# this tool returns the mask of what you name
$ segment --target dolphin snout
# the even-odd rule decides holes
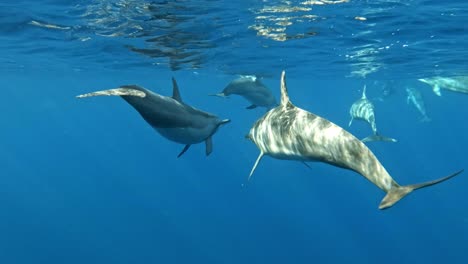
[[[214,96],[226,98],[229,98],[225,93],[221,92],[222,93],[213,94],[209,94],[209,96]]]

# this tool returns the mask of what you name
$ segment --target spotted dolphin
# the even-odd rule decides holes
[[[249,133],[246,137],[255,143],[259,149],[260,153],[249,175],[249,180],[263,156],[267,155],[277,159],[322,162],[356,172],[361,175],[384,191],[386,195],[379,205],[379,209],[387,209],[414,190],[430,186],[442,182],[460,174],[463,170],[457,172],[443,178],[423,183],[403,186],[398,184],[389,174],[373,153],[364,143],[342,128],[328,120],[293,105],[289,98],[285,78],[284,70],[281,76],[281,101],[279,106],[272,109],[254,123]]]
[[[406,87],[407,97],[407,104],[412,103],[420,113],[422,116],[421,122],[430,122],[431,120],[428,116],[426,110],[424,100],[420,91],[417,89],[413,87]]]
[[[431,86],[432,86],[433,90],[433,91],[436,95],[441,96],[441,89],[443,89],[455,92],[464,93],[468,93],[468,76],[442,77],[438,76],[436,77],[426,78],[418,79],[418,80]]]
[[[223,90],[222,92],[216,94],[212,94],[212,96],[227,97],[231,95],[238,95],[243,97],[251,103],[251,105],[245,108],[249,109],[253,109],[257,107],[264,107],[268,110],[276,106],[277,103],[275,98],[271,92],[257,77],[253,76],[244,76],[230,82]]]
[[[178,157],[182,156],[189,148],[193,144],[205,142],[207,157],[212,151],[212,137],[221,125],[228,123],[229,119],[220,119],[214,115],[195,108],[183,102],[179,90],[176,80],[172,77],[173,87],[173,96],[171,97],[160,95],[136,85],[125,85],[115,89],[106,90],[89,93],[77,96],[77,98],[83,98],[97,96],[120,96],[128,103],[139,112],[143,119],[164,137],[170,140],[185,145],[184,149],[179,153]]]
[[[352,126],[351,125],[354,119],[363,120],[370,124],[374,135],[362,139],[363,142],[378,141],[395,142],[398,140],[391,138],[382,136],[378,133],[375,120],[374,105],[371,101],[367,99],[366,92],[366,85],[364,85],[362,96],[359,100],[355,101],[352,105],[349,112],[351,117],[351,119],[348,126]]]

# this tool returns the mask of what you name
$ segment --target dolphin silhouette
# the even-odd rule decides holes
[[[441,96],[441,89],[443,89],[455,92],[464,93],[468,93],[468,76],[461,76],[445,77],[437,76],[435,77],[418,79],[418,80],[431,86],[432,86],[433,91],[436,95]]]
[[[230,119],[220,119],[214,115],[195,108],[183,102],[179,90],[176,80],[172,77],[173,87],[173,97],[163,96],[136,85],[124,85],[118,88],[89,93],[77,96],[77,98],[83,98],[97,96],[120,96],[128,103],[139,112],[145,121],[164,137],[170,140],[185,145],[184,149],[179,153],[178,157],[182,156],[189,148],[192,144],[196,144],[204,141],[206,145],[206,155],[208,156],[212,151],[212,137],[221,125],[228,123]]]
[[[422,95],[420,91],[417,89],[413,87],[406,87],[407,97],[407,104],[412,103],[420,113],[422,115],[421,122],[430,122],[431,120],[427,114],[424,100]]]
[[[276,99],[271,92],[259,79],[254,76],[244,76],[230,82],[223,90],[222,92],[215,94],[211,94],[211,96],[226,97],[233,95],[238,95],[243,97],[251,103],[251,105],[245,108],[249,109],[253,109],[257,107],[264,107],[268,110],[277,105]]]
[[[353,103],[350,109],[349,114],[350,112],[351,119],[348,126],[352,126],[351,125],[354,119],[361,120],[365,121],[370,124],[374,135],[362,139],[363,142],[377,141],[396,142],[397,140],[392,138],[381,136],[377,131],[375,119],[374,104],[367,98],[366,93],[366,85],[364,85],[362,97]]]

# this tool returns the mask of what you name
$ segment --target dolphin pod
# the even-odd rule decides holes
[[[212,137],[221,125],[228,123],[229,119],[223,120],[212,114],[197,109],[184,103],[182,100],[176,80],[172,77],[173,87],[173,97],[159,95],[144,88],[134,85],[125,85],[118,88],[89,93],[77,96],[77,98],[84,98],[96,96],[119,96],[137,110],[144,120],[149,124],[164,137],[170,140],[185,145],[184,149],[179,153],[178,157],[182,156],[189,148],[193,144],[199,143],[205,141],[207,157],[212,151]]]
[[[338,167],[353,171],[361,175],[386,193],[379,205],[378,209],[386,209],[391,207],[405,196],[415,190],[438,184],[459,175],[463,170],[458,171],[445,177],[423,183],[407,185],[400,185],[393,179],[370,149],[360,140],[344,129],[330,121],[312,113],[297,107],[290,101],[287,88],[285,71],[283,70],[280,83],[281,99],[280,104],[270,110],[255,122],[246,137],[252,141],[259,149],[260,153],[251,170],[248,178],[250,179],[263,157],[268,156],[283,160],[296,160],[305,164],[310,161],[326,163]],[[230,119],[221,119],[214,115],[197,109],[183,102],[175,79],[173,77],[173,97],[163,96],[136,85],[124,85],[117,88],[93,92],[76,96],[80,98],[99,96],[119,96],[138,111],[142,118],[164,137],[172,141],[186,145],[177,157],[184,154],[192,144],[200,143],[204,141],[206,145],[206,156],[212,152],[212,137],[221,125],[228,123]],[[362,100],[367,100],[364,89]],[[369,109],[373,110],[372,104]]]
[[[260,151],[259,155],[249,175],[249,180],[263,156],[267,155],[277,159],[287,160],[314,161],[322,162],[356,172],[374,184],[386,193],[378,208],[383,209],[389,208],[414,190],[437,184],[450,179],[460,174],[463,169],[448,176],[427,182],[403,186],[398,184],[389,174],[369,148],[362,142],[344,129],[326,119],[297,107],[289,100],[284,70],[281,76],[281,103],[256,121],[250,130],[247,138],[254,142]]]
[[[215,94],[211,94],[211,96],[225,97],[229,97],[231,95],[238,95],[243,97],[251,103],[251,105],[245,108],[249,109],[253,109],[257,107],[264,107],[268,110],[277,105],[276,99],[271,92],[257,77],[253,76],[244,76],[230,82],[220,93]]]

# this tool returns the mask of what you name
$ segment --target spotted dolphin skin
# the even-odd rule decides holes
[[[422,115],[421,122],[430,122],[431,120],[428,116],[427,114],[425,105],[421,92],[417,89],[413,87],[406,87],[407,97],[407,104],[412,103],[420,113]]]
[[[311,161],[323,162],[359,173],[386,193],[378,208],[385,209],[390,207],[414,190],[430,186],[449,179],[461,173],[462,170],[448,176],[433,181],[417,184],[401,186],[394,180],[367,146],[362,142],[344,129],[333,123],[312,113],[306,111],[293,105],[289,99],[285,78],[284,70],[281,77],[281,102],[279,106],[269,111],[254,124],[247,136],[259,148],[260,153],[250,173],[250,178],[263,156],[267,155],[279,159],[288,160]]]
[[[455,92],[464,93],[468,93],[468,76],[442,77],[438,76],[436,77],[426,78],[418,79],[418,80],[431,86],[432,86],[433,90],[433,91],[436,95],[441,96],[441,89],[443,89]]]
[[[372,102],[367,99],[366,92],[366,86],[364,86],[362,96],[361,98],[353,103],[350,109],[350,113],[351,119],[349,123],[350,127],[354,119],[362,120],[370,124],[374,135],[362,139],[363,142],[380,141],[392,142],[396,142],[398,140],[391,138],[382,136],[378,133],[375,120],[374,106]]]
[[[192,144],[200,143],[204,141],[206,145],[206,156],[212,152],[212,137],[221,125],[228,123],[229,119],[222,120],[212,114],[200,110],[183,103],[176,80],[173,77],[173,97],[159,95],[146,89],[136,85],[125,85],[115,89],[106,90],[89,93],[77,96],[77,98],[83,98],[97,96],[120,96],[128,103],[138,111],[145,121],[164,137],[170,140],[181,144],[185,144],[185,146],[178,156],[179,157],[185,153]]]
[[[245,108],[249,109],[253,109],[257,107],[264,107],[268,110],[278,105],[275,98],[271,92],[257,77],[253,76],[244,76],[230,82],[223,90],[222,92],[216,94],[212,94],[212,96],[225,97],[232,95],[238,95],[243,97],[251,103],[251,105]]]

